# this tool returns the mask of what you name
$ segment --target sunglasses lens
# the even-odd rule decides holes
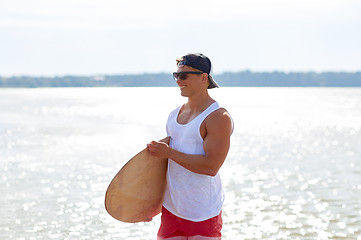
[[[187,74],[181,73],[179,75],[178,73],[178,78],[181,80],[185,80],[187,78]]]
[[[181,73],[175,72],[174,71],[173,76],[176,81],[179,79],[179,80],[183,80],[187,79],[187,74],[185,73]]]
[[[203,72],[197,71],[185,71],[183,72],[174,72],[173,75],[173,79],[174,77],[175,81],[180,80],[186,80],[188,78],[188,74],[195,74],[199,75],[203,74]]]

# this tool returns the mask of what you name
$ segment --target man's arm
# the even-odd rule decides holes
[[[206,135],[204,139],[203,147],[206,155],[195,155],[183,153],[171,148],[165,143],[152,141],[148,146],[150,153],[154,156],[171,159],[185,168],[193,172],[212,176],[216,175],[226,158],[230,145],[230,138],[232,131],[232,122],[230,116],[224,109],[220,109],[208,116],[205,121]]]

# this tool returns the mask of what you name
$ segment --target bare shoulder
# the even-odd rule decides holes
[[[231,117],[227,110],[223,108],[220,108],[216,110],[208,116],[208,119],[211,121],[231,121]]]
[[[221,129],[228,130],[232,131],[232,120],[230,115],[227,110],[223,108],[219,108],[208,116],[206,120],[206,126],[208,131],[212,129],[217,130]]]

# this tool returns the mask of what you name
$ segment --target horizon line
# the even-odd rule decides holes
[[[13,74],[9,75],[5,74],[5,75],[0,74],[0,78],[26,77],[46,78],[69,77],[91,77],[98,78],[96,77],[117,76],[124,76],[147,75],[168,74],[172,74],[172,72],[163,72],[150,72],[128,73],[101,73],[95,74],[97,73],[91,74],[46,74]],[[359,70],[331,70],[317,71],[313,70],[301,71],[287,71],[277,70],[261,71],[257,71],[246,69],[247,70],[231,71],[226,71],[219,73],[215,73],[212,75],[232,74],[248,72],[253,73],[282,73],[286,74],[303,73],[313,73],[317,74],[330,73],[346,73],[350,74],[361,73],[361,69]]]

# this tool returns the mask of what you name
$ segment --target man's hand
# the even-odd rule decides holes
[[[161,158],[167,158],[169,157],[169,153],[171,149],[167,143],[165,142],[169,142],[169,139],[164,139],[158,142],[156,141],[152,141],[151,143],[147,144],[147,147],[152,156],[158,157]]]

